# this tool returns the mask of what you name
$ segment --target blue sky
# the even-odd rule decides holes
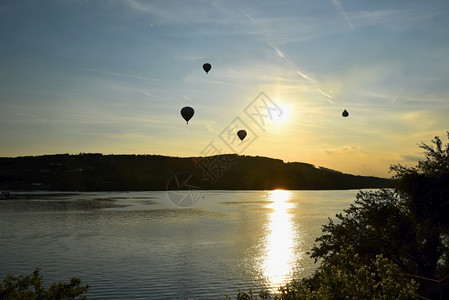
[[[449,125],[447,118],[449,114],[449,1],[346,1],[342,0],[266,1],[179,1],[103,0],[27,1],[0,1],[0,156],[12,156],[90,152],[109,154],[158,154],[174,156],[198,156],[212,144],[223,153],[267,156],[284,160],[306,162],[354,174],[387,176],[390,164],[414,165],[423,152],[417,145],[422,142],[429,143],[434,136],[444,137]],[[276,118],[269,117],[261,128],[248,112],[258,102],[261,91],[279,111]],[[233,144],[222,134],[232,132],[233,125],[247,129],[249,134],[242,144]],[[179,111],[185,106],[194,107],[195,115],[187,126]],[[202,68],[204,62],[212,63],[212,70],[206,75]],[[351,113],[347,119],[340,115],[345,108]]]

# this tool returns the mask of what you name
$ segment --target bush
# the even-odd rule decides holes
[[[383,190],[372,192],[358,192],[355,203],[342,214],[337,214],[338,223],[331,220],[323,228],[323,234],[317,240],[312,250],[312,257],[317,260],[322,259],[326,260],[335,254],[346,245],[351,245],[365,264],[372,265],[379,254],[395,263],[403,272],[415,276],[428,278],[421,282],[420,293],[426,297],[441,297],[442,293],[447,293],[447,288],[435,288],[432,282],[447,275],[449,270],[449,143],[444,146],[440,138],[436,136],[432,141],[433,145],[421,144],[420,147],[425,150],[425,160],[420,161],[416,167],[407,167],[400,165],[392,166],[391,170],[395,172],[395,190]]]
[[[82,286],[82,281],[78,278],[71,278],[70,283],[52,283],[47,291],[43,286],[42,276],[40,274],[40,269],[36,268],[32,275],[23,275],[17,277],[9,273],[3,280],[3,283],[0,283],[0,299],[13,300],[17,299],[32,300],[61,300],[78,299],[82,300],[87,298],[81,294],[88,292],[89,286]]]
[[[390,170],[395,172],[395,189],[384,189],[372,192],[359,192],[354,203],[341,214],[337,214],[337,223],[330,219],[323,227],[323,234],[316,241],[311,252],[311,256],[322,263],[313,276],[299,281],[295,281],[280,289],[279,295],[274,295],[274,299],[411,299],[418,298],[418,283],[405,277],[406,272],[418,278],[430,278],[430,280],[447,275],[449,268],[449,143],[444,146],[440,138],[436,136],[432,141],[433,145],[421,144],[420,148],[425,149],[425,160],[420,161],[416,167],[407,167],[400,165],[392,166]],[[429,297],[442,297],[443,289],[437,291],[423,282],[419,292]],[[239,292],[236,299],[258,299],[261,296]]]
[[[239,291],[235,299],[240,300],[274,299],[279,300],[297,300],[301,299],[308,300],[338,299],[420,299],[417,293],[418,285],[414,280],[407,278],[395,264],[381,255],[377,256],[375,262],[372,266],[363,264],[364,262],[350,245],[324,261],[311,278],[307,278],[300,281],[295,281],[279,289],[279,294],[271,295],[263,291],[255,295],[250,289],[248,293]],[[232,299],[228,295],[226,299]]]

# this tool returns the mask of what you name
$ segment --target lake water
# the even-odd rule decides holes
[[[226,293],[235,296],[238,290],[266,288],[275,291],[277,287],[293,279],[310,275],[316,267],[306,253],[321,232],[321,226],[352,203],[358,190],[340,191],[202,191],[194,207],[180,208],[171,203],[168,192],[54,193],[36,193],[24,195],[18,199],[0,200],[0,275],[2,280],[8,272],[16,275],[29,274],[38,266],[46,283],[63,281],[68,282],[71,277],[78,277],[91,286],[87,299],[223,299]]]

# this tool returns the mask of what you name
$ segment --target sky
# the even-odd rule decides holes
[[[0,155],[10,157],[63,153],[152,154],[186,157],[226,153],[277,158],[287,162],[305,162],[351,174],[390,177],[389,166],[397,164],[412,166],[425,155],[418,145],[439,136],[444,140],[449,127],[449,1],[422,0],[384,1],[336,0],[269,1],[205,0],[198,1],[180,0],[153,1],[135,0],[5,0],[0,2]],[[186,124],[179,112],[185,105],[194,108],[195,116]],[[247,130],[247,136],[243,142],[236,138],[236,130]],[[202,69],[203,63],[210,63],[213,67],[207,75]],[[349,113],[348,117],[341,117],[345,108]]]

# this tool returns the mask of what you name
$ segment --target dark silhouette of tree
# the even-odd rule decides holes
[[[240,156],[235,154],[224,154],[220,156],[204,157],[200,159],[172,157],[156,155],[118,155],[84,154],[74,155],[64,154],[62,155],[48,155],[32,157],[0,158],[0,190],[30,190],[35,189],[59,191],[165,190],[168,182],[174,175],[180,172],[186,172],[191,173],[202,180],[204,189],[262,190],[279,188],[300,190],[307,189],[350,189],[387,187],[391,185],[392,179],[350,175],[324,168],[317,168],[311,164],[301,163],[285,163],[281,160],[263,157]],[[208,180],[210,176],[215,180]]]
[[[419,299],[419,294],[417,293],[418,285],[416,281],[406,277],[394,263],[380,255],[376,256],[373,265],[365,265],[363,261],[350,245],[347,248],[334,255],[330,259],[323,261],[315,273],[313,277],[291,282],[285,286],[279,288],[278,293],[273,295],[264,290],[257,293],[253,292],[251,289],[247,292],[239,291],[235,298],[237,300],[260,300],[264,299],[285,300],[310,300],[333,299],[337,300],[344,299],[401,299],[406,300]],[[234,299],[230,295],[225,295],[227,300]]]
[[[406,273],[432,278],[440,278],[449,272],[449,143],[444,146],[440,138],[436,136],[432,141],[433,145],[421,144],[420,148],[425,149],[425,160],[420,161],[416,167],[407,167],[399,164],[391,167],[392,171],[396,172],[394,189],[369,192],[359,192],[353,205],[342,214],[337,215],[338,222],[329,219],[329,223],[323,226],[323,234],[316,241],[311,253],[312,258],[327,260],[350,244],[367,265],[373,265],[376,255],[381,254],[392,261]]]
[[[0,284],[0,299],[18,299],[41,300],[67,300],[78,299],[82,300],[87,298],[81,294],[88,292],[89,286],[82,286],[82,281],[78,278],[71,278],[70,283],[65,283],[61,282],[57,283],[52,283],[48,289],[44,288],[42,277],[39,268],[36,268],[32,275],[27,275],[15,276],[11,274],[7,275]]]
[[[432,140],[434,147],[424,144],[419,145],[426,151],[426,160],[420,161],[417,167],[409,168],[399,165],[391,167],[397,174],[395,177],[398,183],[397,190],[399,195],[404,202],[409,211],[410,217],[415,225],[415,243],[416,249],[413,258],[416,262],[419,275],[430,277],[443,276],[449,272],[449,190],[449,142],[444,148],[442,141],[437,137]]]

